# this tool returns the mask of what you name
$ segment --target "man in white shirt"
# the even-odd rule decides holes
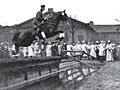
[[[82,51],[85,51],[83,52],[87,53],[87,46],[85,40],[83,40],[82,43],[81,47]],[[87,58],[87,55],[85,54],[84,53],[83,57]]]
[[[99,58],[100,56],[99,60],[102,62],[105,61],[105,41],[102,40],[99,46]]]

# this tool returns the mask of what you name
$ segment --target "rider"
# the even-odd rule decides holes
[[[43,12],[45,9],[45,5],[41,5],[41,7],[40,11],[37,12],[36,16],[33,21],[33,30],[36,30],[37,32],[41,32],[41,34],[44,40],[46,37],[46,36],[44,32],[43,33],[44,25],[45,21],[46,21],[43,16]]]

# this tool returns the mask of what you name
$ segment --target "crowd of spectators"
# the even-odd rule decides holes
[[[19,47],[19,51],[18,54],[16,53],[15,46],[16,45],[12,44],[6,42],[0,43],[0,58],[25,58],[38,57],[53,56],[59,56],[60,54],[60,49],[59,45],[60,47],[60,43],[54,42],[51,43],[51,42],[46,43],[42,41],[35,41],[37,40],[33,41],[33,42],[30,46],[26,47]]]
[[[71,55],[75,54],[76,56],[77,54],[81,55],[79,54],[84,55],[82,56],[88,59],[95,60],[95,59],[101,61],[99,62],[108,61],[112,61],[119,60],[120,56],[120,43],[114,43],[109,40],[107,41],[102,41],[104,40],[99,41],[95,41],[87,42],[84,40],[81,42],[74,43],[68,42],[67,46],[67,50],[72,51],[82,51],[80,52],[76,52],[70,53],[72,52],[67,52],[67,55]]]
[[[95,59],[97,59],[101,61],[101,62],[104,61],[110,61],[119,60],[120,56],[120,43],[113,43],[109,40],[105,42],[106,41],[100,40],[102,41],[87,42],[84,40],[81,42],[79,42],[79,41],[75,43],[73,43],[69,41],[67,43],[63,42],[62,43],[58,42],[46,42],[48,43],[41,41],[32,41],[34,42],[30,45],[32,46],[26,47],[21,47],[19,48],[19,52],[16,56],[15,46],[14,44],[6,43],[8,42],[0,43],[0,58],[8,58],[12,57],[13,58],[17,57],[24,58],[37,57],[37,56],[41,57],[56,56],[62,55],[62,56],[66,54],[67,55],[73,55],[75,56],[76,54],[78,58],[80,54],[81,55],[82,55],[84,56],[83,57],[94,60]],[[67,51],[71,51],[71,52],[63,52],[66,50]],[[84,55],[83,54],[83,50],[85,54]],[[77,52],[72,52],[73,51],[75,51]]]

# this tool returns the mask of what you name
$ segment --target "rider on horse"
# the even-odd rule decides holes
[[[41,5],[41,7],[40,11],[37,12],[36,16],[33,21],[33,30],[36,30],[38,32],[42,32],[40,33],[42,36],[44,40],[46,37],[45,32],[44,34],[44,29],[45,25],[44,25],[46,21],[46,18],[44,18],[43,13],[43,12],[45,9],[45,5]]]

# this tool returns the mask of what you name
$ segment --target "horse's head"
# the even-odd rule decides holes
[[[59,17],[61,21],[63,21],[67,22],[68,21],[68,17],[65,11],[67,10],[65,10],[63,11],[57,12],[59,13]]]

